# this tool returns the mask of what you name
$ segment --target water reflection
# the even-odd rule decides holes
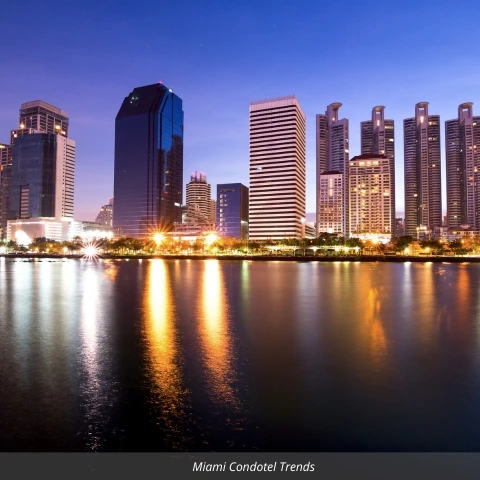
[[[108,260],[103,263],[105,264],[104,275],[113,282],[114,282],[117,276],[118,272],[118,266],[116,265],[111,261],[108,261]]]
[[[382,289],[373,285],[370,277],[368,286],[366,286],[366,292],[364,304],[364,312],[362,325],[363,335],[371,353],[373,362],[378,371],[384,366],[387,359],[387,341],[381,311],[383,298]]]
[[[87,431],[85,433],[86,449],[95,451],[100,449],[101,443],[101,435],[100,431],[101,427],[97,422],[102,401],[101,392],[100,364],[97,326],[99,313],[99,294],[97,276],[93,268],[88,268],[83,275],[83,291],[81,325],[83,371],[85,378],[81,385],[81,396],[83,401],[82,405],[85,411],[85,426]]]
[[[146,356],[148,367],[148,374],[153,395],[153,402],[156,407],[156,412],[160,417],[164,425],[168,430],[168,436],[171,440],[171,447],[177,449],[182,447],[183,441],[182,432],[179,426],[179,421],[185,414],[185,398],[186,392],[182,386],[182,373],[180,367],[181,356],[176,329],[176,312],[173,299],[168,267],[165,261],[156,259],[149,262],[146,286],[145,303],[145,326]]]
[[[205,260],[204,265],[204,271],[202,285],[202,294],[200,304],[199,335],[201,341],[203,358],[207,368],[207,382],[210,393],[214,399],[220,403],[235,406],[237,402],[236,393],[233,387],[235,376],[233,366],[233,355],[231,334],[229,330],[227,302],[224,282],[220,265],[218,260]]]
[[[269,262],[190,261],[113,262],[27,263],[0,259],[0,433],[0,449],[35,450],[42,449],[71,450],[204,450],[327,451],[390,450],[478,451],[480,384],[480,265],[366,264]]]

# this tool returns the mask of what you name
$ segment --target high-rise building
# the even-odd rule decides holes
[[[447,189],[447,221],[448,227],[459,227],[463,225],[469,225],[474,228],[480,228],[480,116],[473,116],[473,102],[462,103],[458,108],[458,118],[445,122],[446,169]]]
[[[75,156],[75,142],[61,135],[53,133],[31,133],[17,138],[13,147],[10,200],[10,212],[9,219],[48,217],[53,217],[57,219],[68,218],[73,218],[74,208],[74,178]]]
[[[217,231],[220,236],[231,237],[242,239],[246,239],[248,235],[249,207],[249,188],[240,183],[234,183],[230,184],[217,184]]]
[[[337,171],[326,171],[320,174],[319,185],[317,224],[317,236],[321,233],[345,233],[344,204],[344,196],[343,174]]]
[[[397,237],[401,237],[405,235],[404,226],[404,219],[399,217],[395,219],[395,224],[394,235]]]
[[[440,136],[440,116],[428,114],[428,102],[416,103],[414,118],[404,119],[405,206],[405,234],[411,236],[418,236],[419,232],[433,232],[434,228],[442,225],[441,191]]]
[[[317,234],[321,232],[320,225],[319,216],[324,207],[320,202],[320,176],[327,171],[336,171],[342,174],[343,188],[344,196],[346,193],[345,184],[348,173],[349,143],[349,126],[348,119],[339,119],[339,110],[342,104],[337,102],[327,106],[326,114],[316,114],[316,212]],[[347,205],[346,196],[342,199],[343,209],[342,217],[346,223],[347,217],[346,213]],[[345,222],[341,230],[344,234],[347,230],[347,226]]]
[[[11,163],[12,159],[12,150],[10,145],[4,144],[0,144],[0,239],[5,238],[7,230],[7,222],[9,214],[10,196]]]
[[[111,227],[113,226],[113,198],[111,198],[108,205],[103,205],[101,208],[99,213],[96,218],[95,223]]]
[[[385,155],[366,154],[351,158],[349,165],[349,212],[350,218],[349,223],[350,227],[349,236],[364,239],[370,239],[385,242],[390,240],[394,226],[392,222],[392,203],[390,199],[392,192],[391,164],[392,160]]]
[[[375,106],[372,110],[372,118],[368,121],[361,122],[361,155],[385,155],[391,160],[390,165],[391,168],[390,177],[392,179],[390,201],[391,201],[392,225],[395,225],[395,213],[396,209],[395,198],[395,155],[394,132],[394,120],[385,119],[384,114],[385,106]]]
[[[114,199],[113,225],[115,229],[119,229],[127,236],[142,238],[150,236],[155,230],[172,228],[174,222],[181,222],[182,214],[183,168],[183,119],[182,100],[163,84],[159,83],[136,88],[125,98],[116,117],[115,134]]]
[[[6,210],[7,224],[7,237],[13,239],[17,233],[32,239],[37,235],[44,236],[51,235],[56,238],[71,239],[76,226],[73,220],[74,207],[75,142],[68,137],[69,118],[65,112],[42,101],[38,100],[22,104],[20,109],[18,129],[11,131],[12,161],[5,175],[6,184],[5,189],[9,194],[6,202],[2,194],[2,215]]]
[[[186,206],[191,207],[195,205],[198,205],[200,213],[202,217],[202,222],[211,222],[211,185],[207,182],[207,178],[205,174],[199,172],[191,173],[190,181],[186,186]]]
[[[288,238],[301,238],[303,230],[302,226],[305,218],[306,186],[306,149],[305,116],[295,95],[253,102],[250,106],[250,188],[249,211],[249,236],[251,240],[262,240]]]

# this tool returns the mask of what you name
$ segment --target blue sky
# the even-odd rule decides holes
[[[307,212],[315,212],[315,113],[324,113],[327,104],[336,101],[343,103],[341,114],[350,120],[350,154],[359,154],[360,121],[369,119],[373,105],[385,105],[387,118],[395,119],[396,157],[397,215],[404,212],[403,159],[403,119],[413,116],[415,102],[430,101],[430,113],[440,115],[442,122],[455,117],[459,103],[474,101],[474,114],[480,114],[480,57],[477,34],[480,3],[473,1],[394,1],[346,0],[342,2],[262,0],[126,1],[40,2],[27,0],[2,7],[4,15],[0,36],[0,85],[3,97],[0,107],[0,142],[8,142],[10,130],[16,127],[19,107],[22,102],[40,99],[59,107],[70,115],[70,135],[77,143],[75,218],[93,221],[99,209],[113,195],[114,119],[123,99],[135,87],[162,81],[183,99],[185,121],[184,182],[194,170],[205,172],[214,192],[217,183],[240,182],[248,185],[248,109],[252,100],[295,94],[307,116]],[[443,190],[445,186],[444,154],[443,150]],[[442,150],[444,146],[444,130],[442,125]]]

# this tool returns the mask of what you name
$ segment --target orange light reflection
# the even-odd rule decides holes
[[[145,310],[145,335],[147,351],[147,359],[149,366],[149,374],[161,416],[167,427],[175,429],[174,420],[183,414],[184,407],[184,396],[185,392],[182,388],[181,372],[178,365],[179,349],[176,331],[176,314],[174,306],[168,268],[165,261],[156,259],[149,262],[144,306]]]
[[[219,401],[233,406],[237,404],[237,398],[232,385],[235,379],[234,371],[232,367],[232,348],[228,323],[227,302],[222,274],[218,260],[206,260],[202,285],[202,293],[200,313],[199,332],[202,345],[203,354],[208,371],[208,378],[209,386],[213,396]]]

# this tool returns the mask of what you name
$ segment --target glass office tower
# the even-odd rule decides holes
[[[22,136],[17,139],[13,148],[10,201],[10,219],[49,217],[55,217],[55,193],[57,145],[57,135],[52,133],[39,133]]]
[[[217,200],[216,205],[217,211],[216,220],[217,231],[220,236],[242,239],[248,239],[249,201],[249,188],[239,183],[233,183],[231,184],[217,184]]]
[[[141,238],[150,237],[155,231],[171,229],[174,222],[181,222],[181,213],[183,182],[183,119],[182,100],[161,83],[136,88],[125,98],[116,118],[115,129],[115,149],[114,190],[115,206],[113,216],[113,226],[126,236]]]

